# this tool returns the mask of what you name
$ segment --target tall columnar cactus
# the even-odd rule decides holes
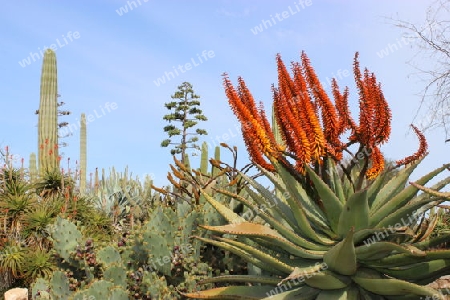
[[[214,160],[219,161],[220,161],[220,148],[221,147],[217,146],[215,148]],[[211,167],[211,173],[213,177],[217,176],[220,170],[215,166],[213,164]]]
[[[201,148],[201,156],[200,167],[200,171],[204,174],[208,173],[207,172],[208,164],[208,144],[205,142],[203,142]]]
[[[57,72],[55,52],[49,49],[48,48],[44,54],[41,76],[40,97],[38,128],[38,157],[39,155],[38,165],[40,174],[42,174],[46,171],[53,171],[59,168],[58,137],[58,123],[57,119],[58,115],[57,107],[58,109],[57,99],[58,95],[57,86]]]
[[[33,182],[35,181],[37,174],[36,158],[36,154],[35,153],[31,153],[30,155],[29,164],[29,171],[30,181]]]
[[[86,177],[87,163],[86,154],[87,150],[86,133],[86,117],[84,113],[82,113],[81,116],[80,137],[80,193],[85,193],[86,187]]]

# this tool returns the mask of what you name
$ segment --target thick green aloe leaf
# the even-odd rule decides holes
[[[238,224],[232,224],[221,226],[209,226],[201,225],[201,227],[212,231],[219,232],[223,234],[228,234],[239,235],[249,237],[254,237],[261,238],[268,242],[272,245],[280,247],[285,250],[294,255],[305,258],[317,259],[322,257],[325,251],[308,250],[300,247],[294,244],[280,235],[279,233],[264,225],[246,222]]]
[[[292,228],[298,229],[298,226],[296,222],[295,217],[292,211],[288,205],[279,199],[274,193],[270,191],[255,180],[240,171],[239,173],[250,185],[253,188],[260,194],[253,193],[248,186],[246,186],[246,191],[250,194],[258,195],[252,199],[260,206],[264,205],[270,208],[273,216],[278,219],[283,220],[289,224]],[[268,172],[264,168],[258,167],[261,172]]]
[[[413,244],[418,248],[424,250],[439,246],[441,244],[450,242],[450,232],[442,232],[441,235],[437,236],[438,237],[431,238],[428,240]]]
[[[402,253],[403,254],[394,254],[385,258],[373,261],[368,264],[371,267],[389,268],[392,267],[400,267],[414,264],[424,262],[441,259],[450,259],[450,250],[434,250],[430,251],[426,251],[426,256],[422,257],[417,257]]]
[[[379,241],[372,244],[368,244],[363,246],[356,247],[356,255],[358,260],[369,261],[379,259],[385,257],[389,255],[395,251],[399,253],[403,253],[412,256],[418,256],[422,257],[426,256],[426,252],[423,251],[411,245],[400,245],[395,243]]]
[[[369,222],[369,207],[368,203],[367,190],[363,189],[353,194],[344,205],[344,206],[339,219],[338,230],[339,235],[344,236],[348,233],[351,228],[354,228],[355,230],[359,230],[368,228]]]
[[[231,209],[217,201],[202,189],[200,189],[201,194],[202,194],[209,203],[230,223],[238,223],[245,222],[246,220],[231,210]]]
[[[373,208],[373,203],[381,189],[384,187],[385,182],[388,171],[385,171],[376,178],[370,185],[368,189],[368,199],[369,207]]]
[[[327,250],[328,246],[318,244],[307,240],[302,237],[295,232],[290,228],[288,228],[272,216],[266,213],[265,207],[256,207],[249,201],[245,198],[241,196],[226,190],[217,189],[218,192],[226,195],[232,197],[238,201],[244,204],[252,209],[247,215],[257,215],[269,224],[276,230],[284,237],[299,246],[311,250]],[[244,217],[246,214],[241,215]]]
[[[341,201],[344,205],[347,200],[346,195],[345,197],[344,187],[342,183],[341,179],[337,171],[336,165],[333,159],[328,159],[326,163],[327,163],[327,171],[328,175],[330,178],[330,185],[333,191],[338,197],[340,201]]]
[[[343,241],[340,242],[334,246],[325,254],[323,259],[325,264],[327,265],[329,269],[339,274],[346,275],[352,275],[356,272],[357,268],[357,262],[354,244],[353,243],[353,236],[354,232],[352,228]]]
[[[393,295],[391,296],[400,295],[406,295],[410,294],[420,296],[432,296],[437,294],[437,290],[427,287],[418,285],[402,280],[391,278],[371,278],[359,271],[352,278],[354,282],[366,290],[375,294],[382,295]]]
[[[259,283],[267,285],[277,286],[281,279],[274,277],[255,275],[222,275],[205,279],[198,282],[199,285],[203,284],[216,283],[230,283],[234,282],[243,283]]]
[[[418,219],[422,213],[443,202],[447,200],[446,198],[441,198],[433,197],[431,198],[425,198],[420,201],[413,201],[406,205],[398,209],[387,216],[383,219],[377,224],[372,227],[376,228],[381,227],[396,227],[400,225],[404,226],[408,226],[416,224]]]
[[[308,286],[301,286],[301,287],[286,291],[285,290],[289,288],[282,285],[271,291],[267,297],[261,300],[286,300],[290,299],[303,300],[314,300],[320,292],[318,289],[315,289]]]
[[[323,271],[319,272],[310,277],[306,276],[305,281],[306,284],[312,287],[323,290],[329,290],[340,289],[345,288],[351,285],[352,279],[348,276],[344,276],[340,275],[328,270]]]
[[[441,274],[444,271],[448,271],[450,268],[450,258],[446,259],[437,259],[433,260],[400,267],[384,268],[376,268],[376,270],[381,272],[387,275],[400,279],[406,280],[410,282],[414,282],[418,280],[422,280],[428,277],[432,276],[437,273]]]
[[[383,206],[376,210],[372,209],[371,212],[371,224],[376,224],[388,215],[399,208],[407,204],[417,193],[419,189],[415,185],[411,184],[396,195],[392,198],[387,200]],[[437,169],[420,178],[420,179],[415,182],[420,185],[425,184],[437,175],[446,169],[446,165],[442,167]]]
[[[316,300],[350,300],[347,294],[347,290],[345,287],[344,289],[330,290],[325,290],[320,292],[317,297]]]
[[[418,165],[423,159],[422,157],[420,160],[416,161],[407,167],[403,169],[394,177],[390,179],[376,195],[376,197],[372,204],[371,208],[370,208],[372,212],[377,210],[398,193],[399,190],[403,190],[411,174]]]
[[[308,174],[313,182],[319,196],[322,202],[327,218],[330,222],[330,226],[334,232],[337,232],[339,223],[339,218],[341,214],[343,208],[343,204],[330,188],[309,166],[305,165]]]
[[[229,243],[224,242],[207,238],[195,237],[197,239],[204,242],[221,248],[237,255],[241,257],[248,262],[263,270],[269,271],[270,273],[283,276],[292,272],[294,268],[280,261],[278,261],[272,257],[272,264],[268,264],[258,259],[254,256],[244,250],[229,244]]]
[[[303,234],[307,238],[324,245],[329,245],[335,243],[328,239],[324,239],[323,237],[319,236],[317,232],[313,229],[307,216],[305,212],[306,208],[303,207],[302,203],[299,198],[291,197],[286,197],[287,202],[295,217],[297,224],[297,230]],[[295,178],[287,171],[285,167],[278,163],[274,163],[275,168],[276,168],[278,173],[283,179],[291,195],[295,195],[296,191],[295,187],[297,182]],[[308,198],[306,194],[305,193],[305,197]]]
[[[271,295],[271,291],[275,290],[273,286],[230,286],[228,287],[224,287],[216,288],[204,291],[195,292],[189,293],[180,293],[185,297],[197,299],[209,299],[232,300],[258,300],[264,297]]]

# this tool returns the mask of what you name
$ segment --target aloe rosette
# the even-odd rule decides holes
[[[326,95],[306,56],[302,52],[302,63],[292,64],[293,76],[289,75],[280,57],[277,57],[279,81],[278,88],[273,88],[274,100],[274,121],[270,128],[262,107],[258,108],[241,77],[236,91],[226,76],[225,89],[232,108],[242,125],[243,136],[252,161],[271,183],[274,189],[265,187],[246,174],[239,173],[247,183],[246,198],[224,189],[215,190],[253,211],[252,217],[237,214],[200,188],[201,195],[229,222],[223,226],[202,226],[218,236],[197,238],[240,256],[261,270],[260,275],[230,275],[211,278],[202,283],[221,283],[222,287],[185,294],[187,298],[208,299],[428,299],[444,299],[445,292],[426,286],[450,270],[450,250],[437,250],[437,246],[450,240],[450,232],[429,238],[440,213],[435,207],[450,198],[450,193],[443,192],[450,182],[450,176],[444,176],[450,165],[444,165],[412,182],[408,180],[425,156],[427,145],[424,137],[417,128],[413,127],[420,140],[420,148],[416,153],[386,168],[379,146],[388,140],[390,132],[390,112],[375,76],[366,70],[361,74],[356,56],[354,72],[359,94],[360,112],[359,125],[350,117],[347,100],[348,88],[342,94],[334,80],[333,87],[334,104]],[[358,144],[357,150],[346,164],[342,153],[349,152],[350,146]],[[429,188],[423,187],[436,177],[443,178]],[[350,131],[348,141],[344,142],[339,137],[346,131]]]

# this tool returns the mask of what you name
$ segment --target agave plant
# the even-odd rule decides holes
[[[219,235],[214,238],[197,237],[201,240],[239,255],[264,271],[258,276],[250,275],[220,276],[207,280],[202,283],[239,283],[184,295],[190,298],[205,299],[432,299],[444,299],[441,291],[425,286],[450,270],[450,250],[430,251],[433,247],[450,239],[450,233],[429,239],[438,214],[431,212],[428,223],[420,222],[421,217],[432,208],[449,199],[450,193],[439,192],[450,183],[450,175],[426,189],[423,185],[450,168],[445,165],[408,184],[409,177],[425,156],[427,149],[426,139],[417,128],[413,127],[420,140],[419,150],[413,155],[396,162],[392,169],[385,170],[385,161],[379,147],[389,139],[391,114],[375,75],[366,70],[361,74],[357,53],[354,60],[355,81],[359,92],[359,125],[349,115],[347,88],[341,93],[336,81],[332,82],[333,102],[324,91],[305,53],[301,54],[301,63],[292,63],[293,76],[290,75],[281,58],[277,55],[278,75],[278,88],[273,87],[274,102],[273,107],[275,124],[271,128],[262,106],[258,109],[243,79],[239,78],[237,91],[225,74],[224,81],[225,90],[231,107],[241,123],[243,136],[251,159],[272,183],[275,188],[275,193],[243,173],[239,173],[249,184],[246,188],[249,197],[242,197],[223,188],[217,191],[249,207],[266,224],[259,224],[234,212],[200,188],[201,193],[230,223],[223,226],[202,226]],[[351,153],[351,162],[344,165],[344,153]],[[342,137],[347,131],[348,140],[343,142]]]

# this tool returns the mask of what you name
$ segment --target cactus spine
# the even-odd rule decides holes
[[[57,120],[58,114],[57,107],[58,109],[57,99],[58,95],[57,88],[57,72],[55,52],[48,48],[44,53],[41,77],[39,115],[38,124],[38,154],[39,158],[38,163],[39,172],[41,175],[48,171],[53,171],[59,169],[58,136],[58,124]]]
[[[87,150],[86,133],[86,117],[84,113],[82,113],[81,116],[80,137],[80,193],[84,195],[86,188],[86,177],[87,163],[86,154]]]

